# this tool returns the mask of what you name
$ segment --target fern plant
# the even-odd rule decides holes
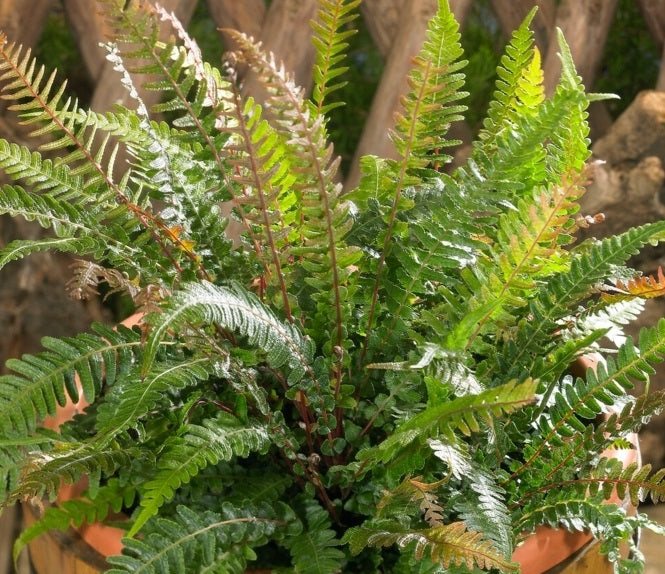
[[[322,0],[313,35],[317,57],[311,98],[254,39],[232,32],[236,47],[219,69],[203,61],[197,46],[171,14],[148,3],[101,0],[110,36],[108,53],[136,105],[101,114],[79,107],[21,45],[0,41],[0,95],[37,136],[50,138],[39,150],[0,140],[0,166],[14,182],[0,188],[0,212],[36,222],[54,232],[46,239],[18,239],[0,250],[2,265],[40,250],[59,250],[79,256],[69,288],[74,297],[93,297],[99,286],[128,298],[144,316],[140,328],[92,326],[90,332],[64,339],[44,338],[44,352],[7,361],[8,373],[0,378],[0,499],[3,505],[55,496],[61,486],[88,479],[82,498],[46,508],[41,521],[24,531],[15,545],[15,556],[40,533],[124,514],[124,551],[108,560],[110,572],[242,572],[249,567],[317,574],[344,572],[519,572],[512,552],[537,525],[591,530],[620,573],[640,571],[641,557],[632,536],[639,527],[658,527],[609,500],[613,492],[634,502],[665,499],[665,472],[622,465],[601,453],[628,446],[626,438],[665,406],[663,392],[649,392],[649,377],[665,353],[665,320],[643,331],[635,342],[621,331],[647,298],[665,293],[665,275],[642,278],[626,264],[641,247],[665,240],[665,220],[651,223],[600,241],[573,242],[577,228],[588,223],[577,203],[590,176],[586,107],[601,95],[586,95],[563,37],[559,37],[563,73],[555,93],[545,98],[539,55],[527,19],[508,44],[499,69],[494,101],[467,164],[447,172],[447,128],[464,114],[464,64],[458,27],[446,1],[442,0],[409,79],[411,88],[393,130],[397,159],[364,157],[358,189],[342,194],[338,161],[327,132],[328,97],[343,83],[344,55],[359,0]],[[88,408],[54,432],[42,421],[82,395]],[[132,79],[137,72],[151,78],[145,88],[161,92],[161,103],[148,111]],[[603,360],[582,379],[569,373],[571,362],[593,351]],[[243,92],[239,70],[249,68],[265,90],[260,103]],[[231,237],[219,206],[228,202],[241,231]],[[169,26],[173,40],[160,41],[159,26]],[[635,383],[647,383],[644,396],[631,395]],[[115,162],[120,151],[131,159],[127,168]],[[624,542],[632,547],[630,560],[618,550]]]

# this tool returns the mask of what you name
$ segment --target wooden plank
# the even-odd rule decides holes
[[[310,89],[312,81],[312,70],[315,58],[315,50],[311,41],[312,33],[310,22],[316,16],[318,5],[317,0],[273,0],[265,16],[260,37],[263,47],[266,52],[274,54],[276,61],[283,63],[285,69],[293,74],[296,84]],[[260,84],[251,72],[246,79],[244,89],[247,94],[253,96],[257,101],[261,101],[265,98]]]
[[[265,20],[266,10],[263,0],[245,0],[241,3],[236,0],[207,0],[208,9],[212,18],[220,30],[220,34],[225,42],[225,46],[229,49],[233,49],[233,41],[222,31],[225,29],[231,29],[240,31],[254,38],[259,38]]]
[[[662,48],[665,43],[665,0],[636,0],[652,36],[654,39],[658,48]]]
[[[394,113],[400,109],[400,98],[408,92],[407,76],[412,66],[412,59],[419,51],[425,38],[428,20],[436,13],[438,5],[437,0],[413,0],[407,3],[401,15],[399,27],[378,88],[345,185],[346,189],[354,187],[360,179],[359,160],[364,155],[373,154],[383,157],[395,157],[396,153],[388,132],[394,125]],[[458,21],[463,22],[471,4],[465,0],[450,3],[451,8],[458,16]]]
[[[562,30],[569,46],[578,72],[582,78],[587,89],[592,89],[594,79],[603,56],[605,45],[618,0],[562,0],[557,11],[555,24]],[[551,95],[557,84],[561,68],[558,54],[559,48],[556,41],[552,41],[549,46],[544,61],[544,80],[546,92]]]
[[[49,13],[55,4],[53,0],[0,0],[0,28],[6,35],[9,40],[31,47],[35,46],[40,38]]]
[[[661,63],[655,89],[659,91],[665,91],[665,45],[664,43],[663,52],[661,58]]]
[[[553,31],[556,11],[556,5],[555,0],[491,0],[491,4],[505,36],[509,38],[514,30],[519,27],[530,10],[537,4],[538,9],[531,25],[537,46],[543,54],[547,51],[550,37]]]
[[[360,7],[362,16],[365,22],[373,41],[383,58],[387,58],[394,43],[400,17],[405,0],[363,0]]]
[[[404,17],[404,11],[408,9],[408,3],[404,0],[364,0],[361,4],[361,12],[373,40],[383,58],[387,58],[392,48],[396,43],[396,36],[398,32],[398,28]],[[450,5],[451,9],[462,28],[472,5],[472,0],[451,0]]]
[[[92,4],[87,0],[62,0],[66,15],[80,54],[90,77],[95,84],[99,80],[106,61],[106,51],[99,44],[105,41],[103,30],[102,18],[98,11],[96,4]]]

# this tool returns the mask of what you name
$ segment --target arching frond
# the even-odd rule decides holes
[[[134,520],[128,536],[133,536],[142,528],[149,518],[157,513],[161,505],[172,498],[176,490],[206,466],[216,464],[221,461],[228,461],[235,457],[246,457],[251,452],[264,450],[270,443],[266,428],[258,425],[245,425],[235,418],[222,413],[215,419],[204,421],[204,425],[190,425],[185,429],[183,437],[175,437],[165,445],[157,461],[158,470],[153,479],[142,487],[141,510]]]
[[[445,568],[464,566],[471,571],[476,566],[482,569],[498,568],[503,572],[519,572],[519,565],[508,561],[493,549],[491,541],[483,540],[481,533],[468,530],[462,521],[423,530],[410,530],[388,521],[378,521],[350,529],[345,537],[345,541],[349,543],[351,552],[355,554],[367,546],[389,546],[394,544],[412,549],[418,561],[428,553],[433,561],[440,564]]]

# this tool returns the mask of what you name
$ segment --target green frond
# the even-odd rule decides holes
[[[293,514],[281,508],[276,512],[237,508],[227,503],[222,503],[220,512],[190,510],[185,506],[178,506],[175,515],[170,519],[158,518],[151,521],[150,528],[142,539],[130,538],[123,539],[124,547],[122,556],[115,556],[107,559],[113,567],[106,572],[110,574],[186,574],[192,564],[198,564],[201,569],[215,565],[219,567],[214,571],[226,574],[243,574],[247,565],[247,557],[255,555],[249,549],[265,544],[277,529],[286,529],[294,519]]]
[[[293,158],[291,158],[283,138],[262,115],[262,108],[250,98],[243,102],[239,86],[234,84],[235,88],[229,93],[232,97],[228,104],[228,114],[233,120],[228,120],[221,129],[230,134],[229,149],[233,149],[233,156],[229,163],[233,169],[233,180],[245,189],[238,209],[244,213],[247,220],[261,229],[262,233],[255,234],[252,238],[256,253],[266,253],[262,257],[270,300],[274,298],[271,291],[275,291],[284,308],[287,318],[292,316],[291,301],[288,296],[284,268],[288,267],[289,247],[294,240],[293,229],[297,225],[298,197],[292,187],[296,179],[292,169]]]
[[[293,245],[287,251],[295,260],[295,267],[301,273],[305,273],[308,290],[317,307],[313,326],[306,325],[307,331],[328,335],[321,343],[331,348],[335,346],[346,349],[352,344],[346,339],[343,326],[350,313],[345,285],[354,271],[354,265],[363,256],[359,250],[347,245],[343,240],[353,223],[350,213],[351,203],[341,198],[342,186],[336,179],[340,159],[334,156],[332,145],[328,143],[325,118],[314,111],[305,99],[303,89],[295,85],[291,76],[271,56],[265,55],[258,45],[241,33],[232,33],[233,39],[238,45],[238,58],[253,70],[267,93],[267,103],[274,126],[282,134],[286,146],[292,157],[292,168],[298,177],[292,184],[295,202],[289,197],[288,202],[296,210],[295,227],[290,236]]]
[[[155,317],[152,331],[146,345],[142,371],[145,375],[150,369],[157,353],[158,348],[169,331],[178,325],[197,324],[218,325],[248,339],[249,345],[265,352],[266,360],[273,368],[289,367],[288,381],[292,385],[297,383],[306,375],[312,376],[314,349],[312,341],[301,334],[295,326],[284,322],[278,318],[272,310],[261,302],[257,297],[238,286],[217,286],[203,281],[195,284],[183,285],[182,289],[172,298],[163,313]]]
[[[536,97],[533,102],[528,96],[533,93],[542,93],[542,78],[537,78],[536,65],[539,69],[539,57],[536,56],[537,50],[534,46],[534,34],[529,28],[536,11],[535,7],[528,14],[518,29],[514,31],[510,40],[506,47],[497,71],[496,89],[489,105],[483,128],[479,133],[477,147],[482,141],[482,145],[488,152],[492,148],[498,134],[518,118],[520,113],[540,103],[541,97]]]
[[[469,290],[474,293],[466,304],[466,313],[475,316],[478,309],[489,308],[477,322],[467,321],[463,316],[448,337],[448,345],[452,350],[462,343],[467,350],[482,332],[486,323],[492,319],[492,324],[501,324],[513,315],[516,309],[526,306],[538,287],[547,284],[548,278],[566,270],[569,265],[570,256],[562,247],[572,241],[571,233],[576,229],[574,216],[578,208],[576,201],[583,192],[581,186],[572,180],[561,187],[538,191],[530,202],[519,200],[515,211],[507,211],[498,218],[496,242],[488,249],[489,257],[480,258],[477,265],[472,267],[474,285],[469,285]],[[484,285],[476,290],[475,285]]]
[[[529,303],[529,311],[534,318],[518,331],[515,343],[516,353],[510,356],[510,360],[516,364],[520,363],[523,355],[529,349],[536,348],[543,351],[552,344],[551,332],[561,328],[561,322],[576,315],[578,306],[587,300],[590,292],[593,292],[613,274],[616,267],[622,265],[642,247],[649,244],[656,245],[665,238],[665,222],[660,221],[633,228],[623,233],[591,243],[582,244],[573,249],[569,269],[556,274],[540,287]],[[562,355],[562,364],[574,357],[565,352]]]
[[[396,429],[394,433],[377,446],[359,453],[359,459],[377,462],[388,463],[399,455],[404,449],[413,450],[417,444],[421,444],[428,439],[434,439],[441,435],[443,442],[456,442],[455,431],[467,435],[479,432],[483,421],[491,425],[494,418],[499,418],[532,403],[534,399],[537,385],[534,381],[528,380],[519,384],[515,381],[471,395],[455,398],[429,407],[414,416]]]
[[[304,574],[334,574],[343,571],[345,554],[337,548],[342,543],[337,538],[335,532],[331,527],[331,521],[328,512],[313,501],[309,500],[305,502],[303,526],[303,531],[299,534],[284,541],[290,552],[296,572]]]
[[[92,524],[96,522],[102,522],[112,513],[118,513],[132,505],[137,491],[133,485],[121,485],[117,479],[111,479],[98,489],[94,500],[80,498],[63,501],[47,507],[38,521],[22,531],[14,543],[13,550],[14,560],[17,560],[22,550],[35,539],[39,536],[53,530],[58,530],[65,532],[73,526],[79,527],[84,523]]]
[[[456,103],[468,95],[460,90],[464,84],[464,76],[460,71],[466,65],[466,61],[460,59],[463,53],[460,43],[459,26],[446,0],[439,0],[439,9],[428,25],[427,38],[414,61],[414,66],[409,77],[410,93],[402,100],[403,112],[397,115],[393,141],[407,170],[418,170],[429,165],[436,168],[449,161],[452,157],[441,152],[443,148],[456,145],[461,142],[445,140],[445,136],[452,122],[461,120],[467,107]]]
[[[216,464],[221,461],[228,461],[235,457],[246,457],[251,452],[264,452],[270,441],[267,430],[264,426],[242,424],[236,417],[222,413],[215,418],[204,421],[202,425],[188,425],[183,431],[184,435],[173,437],[164,447],[157,460],[157,471],[154,477],[142,487],[141,510],[135,518],[128,534],[129,538],[135,536],[150,518],[158,513],[160,507],[174,496],[176,490],[207,466]]]
[[[477,566],[482,569],[498,568],[503,572],[519,572],[519,566],[502,557],[493,547],[491,542],[483,539],[480,533],[468,530],[462,521],[426,529],[407,529],[388,520],[376,520],[348,530],[343,541],[349,543],[352,554],[357,554],[367,546],[375,546],[382,547],[396,544],[402,547],[412,548],[416,558],[421,561],[426,552],[431,556],[432,561],[446,568],[465,565],[471,571]]]
[[[107,438],[136,427],[159,403],[166,403],[165,399],[170,395],[208,379],[214,368],[207,357],[182,358],[176,362],[156,362],[151,370],[144,376],[140,376],[137,368],[132,369],[113,385],[100,403],[97,415],[96,427],[99,434]]]
[[[138,246],[141,242],[141,232],[135,228],[136,222],[130,213],[122,206],[115,206],[112,214],[102,212],[95,208],[76,205],[66,200],[45,195],[30,194],[18,186],[3,185],[0,189],[0,213],[21,217],[28,221],[36,221],[42,227],[52,229],[57,239],[16,240],[0,250],[0,261],[4,263],[27,256],[31,253],[44,249],[50,241],[52,246],[68,252],[74,251],[80,255],[88,255],[101,260],[106,259],[118,267],[135,275],[150,269],[145,251]],[[153,260],[163,258],[158,247],[151,254]],[[103,225],[99,222],[107,216],[110,218]],[[134,242],[130,238],[130,232],[134,237]]]
[[[624,468],[620,460],[602,457],[594,471],[593,476],[588,479],[581,479],[580,482],[588,485],[590,496],[602,491],[603,498],[609,499],[615,491],[619,499],[624,500],[629,499],[632,505],[636,507],[650,497],[655,504],[665,499],[665,468],[652,473],[652,467],[649,463],[639,466],[635,461]]]
[[[341,65],[345,59],[348,46],[347,39],[356,33],[355,29],[348,27],[357,17],[357,8],[361,0],[318,0],[319,6],[316,19],[311,22],[314,33],[312,39],[316,52],[316,62],[313,69],[314,84],[312,92],[312,98],[319,114],[324,114],[343,103],[339,102],[324,105],[324,101],[333,93],[346,85],[346,81],[339,81],[348,68]]]
[[[494,194],[497,204],[507,201],[513,204],[521,197],[530,198],[533,191],[539,187],[566,184],[579,179],[584,171],[584,165],[590,154],[586,111],[589,101],[580,82],[561,83],[551,98],[542,99],[538,86],[541,77],[537,72],[540,60],[537,51],[530,56],[526,43],[522,52],[516,53],[515,58],[529,57],[532,63],[523,70],[516,69],[503,74],[515,87],[502,89],[516,92],[506,99],[508,108],[501,106],[496,110],[496,121],[501,121],[500,126],[490,123],[489,130],[485,132],[485,137],[477,140],[468,168],[459,169],[456,173],[458,178],[481,193]],[[518,86],[535,93],[529,98],[521,93],[520,98],[529,99],[527,108],[517,96]],[[572,61],[567,64],[567,73],[571,76],[576,76]],[[524,83],[524,78],[530,78],[534,81]],[[567,47],[562,45],[562,51]]]
[[[114,331],[97,324],[94,328],[96,335],[82,334],[76,337],[59,339],[47,337],[41,341],[46,351],[33,355],[25,355],[20,359],[11,359],[6,364],[12,372],[0,377],[0,427],[6,433],[12,429],[24,433],[33,431],[37,423],[48,415],[55,416],[57,405],[64,406],[68,398],[75,402],[79,401],[79,392],[73,376],[78,376],[86,401],[93,402],[104,384],[111,384],[117,377],[127,372],[140,344],[139,335],[126,329]]]
[[[23,433],[11,432],[3,432],[3,436],[0,440],[0,505],[6,503],[9,495],[20,487],[24,472],[25,452],[29,450],[36,453],[49,450],[60,441],[61,437],[52,431],[45,431],[26,437]]]
[[[460,518],[469,530],[483,532],[485,536],[493,541],[496,549],[506,558],[510,557],[513,551],[512,528],[511,516],[505,504],[505,491],[498,483],[497,477],[491,475],[474,464],[470,473],[465,477],[468,485],[463,495],[455,497],[454,506]]]
[[[15,501],[23,499],[41,498],[48,494],[53,498],[63,484],[74,484],[84,477],[88,479],[90,492],[99,491],[101,479],[110,477],[120,469],[128,467],[133,460],[141,459],[149,461],[151,454],[138,448],[128,447],[121,450],[112,445],[107,447],[82,445],[63,441],[56,445],[56,449],[46,452],[30,452],[25,465],[20,487],[13,492],[11,500]]]
[[[650,374],[654,372],[652,364],[661,361],[665,352],[665,319],[661,319],[656,327],[640,331],[640,351],[637,350],[630,339],[619,349],[616,360],[608,357],[605,363],[600,363],[595,371],[590,368],[586,374],[586,380],[579,379],[563,386],[555,395],[555,405],[549,408],[549,417],[540,420],[541,432],[539,438],[533,444],[533,450],[528,457],[513,474],[511,478],[523,474],[550,445],[560,445],[577,432],[584,433],[585,425],[579,418],[593,419],[602,409],[602,405],[612,403],[632,388],[635,380],[648,382]]]

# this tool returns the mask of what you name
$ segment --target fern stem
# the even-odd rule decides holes
[[[427,81],[422,81],[411,114],[408,137],[405,143],[402,161],[398,178],[391,211],[381,253],[377,267],[366,330],[366,335],[359,363],[364,364],[377,305],[381,278],[397,216],[399,201],[401,197],[409,163],[408,161],[416,132],[417,123],[420,113],[420,108],[424,103],[424,99],[427,89]],[[432,61],[427,59],[423,76],[428,77],[432,65]]]
[[[293,323],[293,318],[284,275],[282,269],[278,251],[272,231],[264,191],[263,184],[259,175],[259,167],[252,149],[251,140],[251,134],[246,124],[244,116],[241,112],[243,105],[242,99],[237,87],[237,81],[232,81],[234,103],[238,112],[235,117],[242,135],[243,140],[246,144],[246,150],[251,166],[250,172],[254,179],[254,185],[259,202],[259,208],[263,221],[263,226],[266,234],[273,263],[279,284],[283,302],[285,314],[289,322]],[[270,276],[270,271],[267,262],[263,261],[267,275]]]

